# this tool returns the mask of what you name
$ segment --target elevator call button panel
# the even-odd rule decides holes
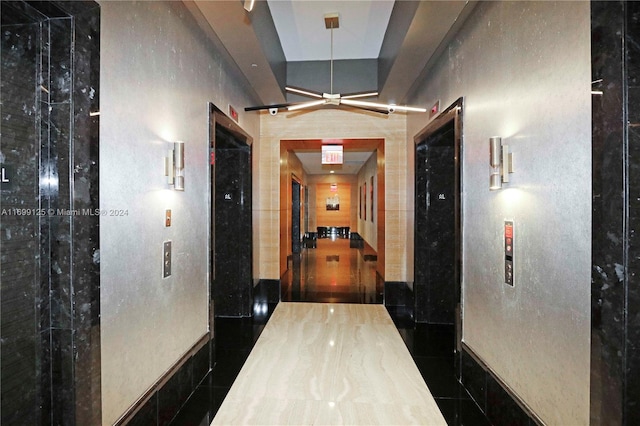
[[[172,251],[172,245],[171,241],[165,241],[163,244],[163,278],[167,278],[171,275]]]
[[[504,224],[504,237],[505,273],[505,283],[511,286],[514,286],[514,225],[513,221],[506,220]]]

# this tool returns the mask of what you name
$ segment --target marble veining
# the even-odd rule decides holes
[[[99,246],[98,235],[99,217],[75,214],[82,211],[94,211],[98,206],[98,117],[89,117],[89,112],[98,110],[100,8],[95,2],[10,2],[2,6],[2,73],[1,85],[2,111],[1,162],[14,167],[16,177],[9,188],[3,187],[0,199],[2,207],[0,269],[2,312],[2,415],[0,421],[4,424],[98,424],[100,417],[100,347],[99,266],[93,260]],[[92,96],[81,91],[83,87],[93,87]]]
[[[438,425],[446,423],[403,341],[385,308],[379,305],[295,303],[282,302],[278,305],[214,419],[212,424],[420,424]]]

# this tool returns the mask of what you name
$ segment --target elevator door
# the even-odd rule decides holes
[[[215,316],[239,317],[252,315],[252,215],[251,192],[251,148],[242,138],[219,125],[215,126],[215,155],[214,178],[213,215],[214,219],[213,234],[213,268],[214,280],[212,289]]]
[[[454,122],[453,120],[424,138],[416,147],[416,184],[414,289],[416,298],[416,321],[437,324],[454,324],[458,290],[457,285],[458,275],[456,270],[457,258],[457,196],[457,169]]]
[[[301,220],[301,184],[295,180],[292,180],[292,220],[291,224],[292,246],[292,253],[297,254],[301,253],[301,226],[300,228]]]

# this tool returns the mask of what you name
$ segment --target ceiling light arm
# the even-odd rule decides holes
[[[378,96],[378,92],[374,92],[361,92],[345,94],[341,95],[342,100],[343,99],[350,99],[361,98],[374,97]]]
[[[425,108],[412,107],[395,105],[355,100],[351,99],[342,99],[341,102],[346,105],[362,107],[369,108],[373,108],[386,109],[390,112],[396,111],[407,112],[426,112]]]
[[[306,90],[291,86],[287,86],[286,85],[285,90],[289,92],[299,94],[304,96],[317,98],[321,99],[323,98],[323,94]]]
[[[289,111],[293,111],[305,108],[322,105],[327,103],[328,101],[325,99],[320,99],[322,100],[317,100],[306,102],[291,105],[287,107],[288,112]]]

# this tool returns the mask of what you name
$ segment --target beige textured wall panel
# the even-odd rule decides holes
[[[400,191],[405,188],[406,176],[407,153],[406,144],[414,142],[407,140],[406,125],[407,116],[403,114],[393,114],[386,116],[372,113],[339,109],[320,109],[322,110],[282,113],[272,116],[266,112],[260,113],[261,122],[260,126],[261,132],[259,143],[264,144],[259,151],[260,157],[255,159],[261,163],[268,162],[273,166],[268,176],[261,175],[261,179],[256,190],[263,194],[267,191],[273,191],[273,187],[280,184],[280,153],[279,148],[280,140],[293,139],[375,138],[385,139],[385,148],[382,152],[395,152],[390,159],[384,159],[385,176],[382,180],[383,188],[387,186],[394,188],[393,203],[382,203],[389,211],[402,212],[405,217],[402,221],[403,227],[406,222],[406,194],[400,196]],[[406,261],[394,259],[393,266],[385,256],[384,251],[378,248],[379,271],[387,281],[406,281],[407,275]],[[276,244],[279,252],[280,240],[280,226],[269,229],[261,229],[268,235],[261,235],[271,246]],[[259,278],[270,279],[280,279],[280,269],[261,265]],[[380,215],[385,221],[384,225],[393,229],[398,229],[398,224],[388,222],[402,216],[398,213],[388,216],[386,211]],[[398,245],[408,245],[407,238],[403,228],[401,233],[394,235]],[[378,241],[384,241],[384,236],[379,236]],[[261,259],[266,257],[259,253]]]
[[[258,166],[260,170],[260,180],[257,188],[254,188],[254,193],[257,189],[260,199],[259,209],[280,209],[280,151],[277,143],[274,144],[271,139],[262,139],[261,137],[260,142],[261,146],[260,155],[253,160],[259,162]]]
[[[386,210],[386,226],[385,233],[386,239],[385,243],[386,247],[385,254],[386,274],[390,276],[406,276],[406,263],[405,259],[407,254],[407,235],[405,234],[406,224],[406,211],[394,210]],[[387,281],[396,281],[398,280],[387,279]]]
[[[266,238],[272,234],[273,229],[279,230],[280,214],[280,209],[276,210],[254,210],[254,253],[258,252],[258,256],[254,256],[254,266],[253,270],[256,271],[257,277],[268,276],[268,271],[278,271],[280,259],[278,255],[279,251],[279,243],[271,238]]]
[[[406,176],[407,172],[406,165],[406,151],[403,146],[398,149],[387,149],[385,153],[385,158],[387,166],[390,164],[402,164],[402,167],[386,168],[386,205],[387,209],[406,209],[408,189],[406,186]]]
[[[279,173],[279,162],[274,163],[270,162],[262,162],[257,167],[257,179],[254,183],[254,191],[255,197],[253,206],[254,210],[270,210],[279,208],[279,181],[277,181],[275,185],[271,180],[274,173]],[[258,157],[254,159],[254,163],[259,158],[260,158],[258,153]],[[256,154],[254,150],[254,156]]]

